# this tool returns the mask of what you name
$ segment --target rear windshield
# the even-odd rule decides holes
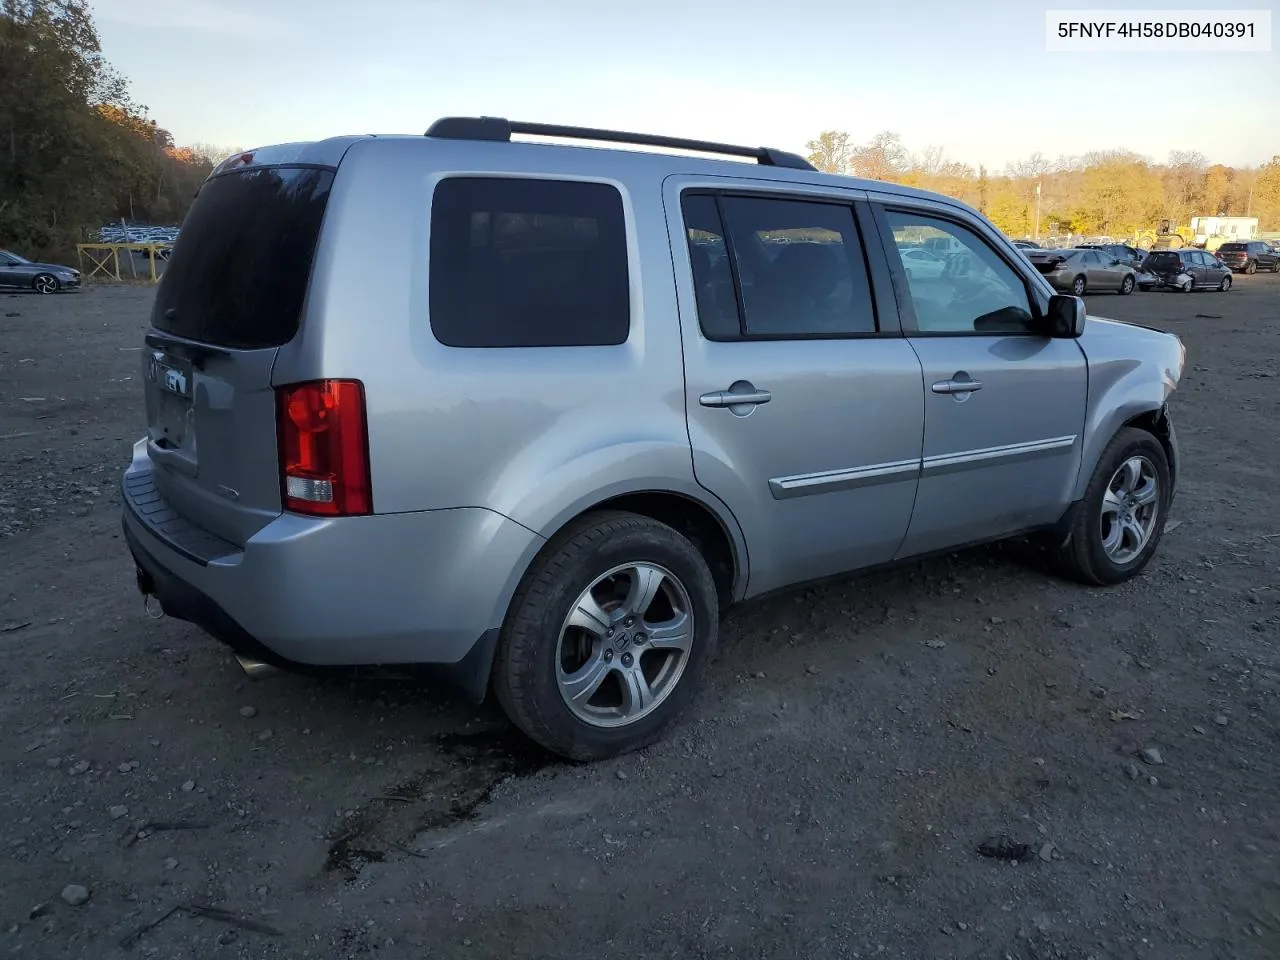
[[[1179,254],[1174,252],[1157,252],[1149,255],[1147,261],[1151,266],[1158,267],[1176,267],[1181,265],[1181,259]]]
[[[157,329],[194,340],[243,349],[273,347],[288,342],[297,332],[319,231],[334,175],[330,169],[283,167],[251,170],[217,176],[204,184],[185,219],[159,288],[151,322]]]
[[[1242,252],[1248,249],[1247,244],[1243,243],[1224,243],[1218,248],[1220,252]]]

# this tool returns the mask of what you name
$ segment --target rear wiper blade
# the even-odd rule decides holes
[[[232,356],[232,351],[225,347],[193,340],[164,332],[153,330],[145,335],[144,341],[146,345],[154,348],[173,352],[190,360],[195,366],[199,366],[211,356],[228,357]],[[176,315],[172,309],[165,313],[166,319],[173,319]]]

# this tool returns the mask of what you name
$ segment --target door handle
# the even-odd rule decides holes
[[[721,408],[742,405],[757,405],[771,402],[771,392],[764,390],[753,390],[741,392],[726,391],[707,392],[699,397],[700,404],[706,407]]]
[[[973,392],[981,389],[982,382],[974,379],[962,380],[950,379],[933,383],[931,390],[936,394],[960,394]]]

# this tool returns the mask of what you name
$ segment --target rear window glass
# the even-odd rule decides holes
[[[1170,267],[1177,266],[1182,262],[1179,253],[1167,252],[1152,253],[1148,258],[1148,261],[1151,265],[1159,267]]]
[[[1248,248],[1245,243],[1224,243],[1218,248],[1220,252],[1239,252],[1246,251]]]
[[[630,327],[630,294],[623,201],[617,189],[607,184],[540,179],[459,177],[446,179],[437,186],[432,204],[429,282],[430,324],[439,342],[454,347],[531,347],[617,345],[626,342]]]
[[[152,322],[157,329],[194,340],[243,349],[273,347],[288,342],[297,332],[319,231],[334,175],[332,171],[313,168],[265,168],[222,175],[204,183],[185,220],[159,287]]]

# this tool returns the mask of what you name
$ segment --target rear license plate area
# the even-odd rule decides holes
[[[192,438],[192,420],[193,370],[190,361],[157,350],[152,354],[148,372],[148,377],[155,392],[156,404],[156,414],[153,438],[158,445],[173,448],[183,448]]]

